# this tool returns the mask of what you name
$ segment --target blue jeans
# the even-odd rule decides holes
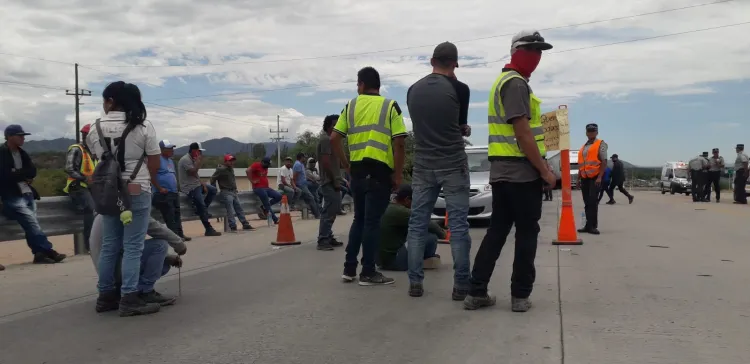
[[[141,266],[138,287],[138,291],[146,293],[150,292],[154,290],[154,285],[158,279],[167,274],[170,268],[170,266],[164,262],[168,252],[168,245],[166,241],[162,239],[149,239],[144,242],[144,247],[141,260]]]
[[[320,212],[319,205],[317,201],[309,189],[308,185],[298,185],[297,187],[301,192],[300,198],[305,201],[308,206],[315,217],[315,218],[320,219]]]
[[[131,196],[131,202],[132,222],[127,225],[123,225],[118,216],[102,215],[102,245],[99,260],[99,278],[97,287],[100,292],[110,292],[115,290],[115,275],[117,263],[122,250],[122,262],[121,266],[122,278],[121,294],[124,295],[138,291],[139,278],[141,269],[141,260],[144,247],[144,242],[150,218],[151,202],[151,192],[143,192],[139,195]]]
[[[470,274],[470,259],[471,241],[468,220],[470,180],[467,166],[462,166],[457,168],[440,170],[427,170],[419,168],[414,168],[412,178],[412,204],[407,237],[407,244],[410,257],[423,257],[426,244],[425,236],[428,236],[428,225],[436,201],[442,188],[449,218],[450,239],[451,249],[454,265],[454,286],[468,289]],[[408,275],[411,282],[421,283],[424,279],[423,264],[423,259],[419,258],[409,259],[409,266]]]
[[[391,185],[385,181],[379,181],[374,178],[352,178],[351,189],[354,201],[354,219],[350,230],[348,243],[346,247],[346,255],[344,267],[346,274],[354,275],[358,264],[357,260],[361,247],[362,251],[362,268],[361,275],[370,275],[375,273],[375,259],[378,249],[378,244],[380,237],[380,221],[390,201]]]
[[[52,245],[45,234],[42,230],[39,224],[36,213],[36,204],[32,194],[24,194],[23,196],[15,197],[6,197],[2,198],[3,208],[7,217],[17,221],[24,231],[27,243],[33,254],[48,252],[53,249]]]
[[[241,206],[236,192],[222,191],[219,194],[224,203],[227,214],[226,218],[230,229],[236,229],[237,227],[235,219],[235,215],[239,219],[240,223],[244,226],[249,224],[245,216],[244,211]]]
[[[206,231],[213,230],[213,229],[209,221],[208,213],[208,209],[218,191],[215,187],[206,183],[207,192],[204,196],[203,190],[203,186],[199,186],[195,188],[187,194],[191,199],[196,209],[196,213],[200,218],[200,219],[203,224]]]
[[[321,187],[319,183],[315,182],[308,181],[308,186],[307,184],[308,189],[312,195],[317,205],[320,206],[321,202],[320,191],[320,187]]]
[[[274,222],[278,222],[278,218],[273,211],[271,206],[276,204],[280,202],[282,198],[279,192],[270,188],[257,188],[252,190],[260,200],[265,210],[269,213],[272,218]]]
[[[398,251],[393,261],[383,267],[383,270],[402,271],[407,271],[411,257],[406,246],[402,246]],[[424,253],[421,259],[424,260],[436,256],[438,236],[430,233],[425,239],[426,241]]]

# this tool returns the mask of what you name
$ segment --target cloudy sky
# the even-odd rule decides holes
[[[672,0],[543,0],[520,2],[465,0],[356,1],[350,0],[223,0],[205,1],[149,0],[104,2],[89,0],[0,0],[0,126],[19,122],[37,139],[75,136],[73,98],[64,92],[74,87],[74,62],[80,63],[80,86],[93,92],[82,100],[81,123],[88,123],[101,115],[101,91],[108,82],[122,79],[139,85],[159,136],[180,144],[227,136],[245,142],[268,141],[278,114],[289,138],[305,130],[318,130],[325,115],[340,112],[345,102],[356,94],[356,71],[367,64],[378,69],[384,82],[382,93],[404,104],[407,87],[430,71],[429,58],[435,45],[447,39],[457,44],[461,58],[457,76],[472,88],[470,116],[475,146],[487,144],[486,105],[489,88],[507,60],[511,36],[521,29],[536,28],[554,45],[530,80],[533,89],[544,101],[545,112],[565,103],[570,109],[572,145],[584,142],[583,126],[592,121],[600,124],[600,135],[621,158],[640,165],[656,165],[668,160],[684,160],[717,146],[731,160],[735,143],[750,143],[747,117],[750,112],[750,38],[741,34],[750,34],[750,1]]]

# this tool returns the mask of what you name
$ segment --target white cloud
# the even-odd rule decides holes
[[[489,90],[505,60],[475,67],[470,64],[499,60],[507,56],[510,36],[486,37],[531,27],[544,28],[662,10],[700,3],[700,0],[663,0],[659,1],[583,0],[573,3],[555,0],[516,3],[511,9],[504,3],[479,0],[439,3],[427,0],[365,2],[350,0],[276,0],[189,2],[174,0],[142,0],[136,6],[129,3],[104,3],[91,0],[69,0],[64,5],[52,0],[5,0],[0,18],[0,52],[91,65],[80,70],[82,87],[111,80],[116,77],[140,84],[170,85],[159,93],[159,98],[204,94],[190,84],[202,79],[230,93],[239,90],[274,89],[316,84],[320,87],[287,91],[285,101],[262,102],[257,94],[185,100],[167,105],[197,111],[231,120],[149,107],[150,118],[160,125],[159,132],[178,142],[199,138],[229,136],[238,139],[261,141],[269,138],[278,113],[289,131],[317,130],[323,115],[302,115],[295,104],[322,91],[342,91],[341,100],[354,94],[356,71],[366,64],[378,68],[385,82],[384,94],[396,86],[408,86],[430,70],[426,62],[433,45],[445,40],[485,39],[457,43],[460,54],[474,59],[462,61],[457,76],[474,90]],[[750,3],[740,0],[717,5],[542,32],[555,47],[542,61],[531,82],[535,92],[549,105],[569,103],[586,94],[615,99],[641,89],[661,95],[697,94],[712,91],[707,82],[750,79],[750,38],[736,36],[748,32],[749,25],[595,48],[575,50],[618,41],[669,34],[747,21]],[[34,138],[72,136],[72,98],[61,91],[0,85],[0,123],[21,122],[35,131]],[[73,88],[73,66],[0,54],[0,80],[24,82]],[[96,96],[84,98],[82,120],[91,120],[99,114],[100,102]],[[177,62],[193,64],[204,62],[235,64],[182,67],[106,67],[115,64],[163,65]],[[354,56],[329,56],[402,48],[414,45],[429,46]],[[710,56],[706,50],[718,50],[720,55]],[[143,92],[146,101],[157,98]],[[505,14],[501,23],[496,22],[499,13]],[[471,107],[484,108],[479,101]]]

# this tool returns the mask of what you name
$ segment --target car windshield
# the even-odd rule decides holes
[[[468,163],[470,173],[471,172],[488,172],[490,169],[490,164],[486,151],[481,153],[467,153]]]
[[[674,178],[688,178],[688,173],[687,169],[674,169]]]

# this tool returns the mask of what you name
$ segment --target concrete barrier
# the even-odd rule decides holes
[[[37,216],[42,229],[47,236],[74,235],[74,249],[76,254],[84,253],[83,232],[83,220],[82,215],[77,213],[73,206],[70,198],[66,196],[46,197],[37,202]],[[0,213],[0,242],[19,240],[25,239],[24,231],[16,221],[9,219]],[[241,205],[246,215],[258,214],[261,210],[261,202],[252,191],[240,191],[238,194]],[[199,220],[191,201],[188,197],[181,194],[180,199],[181,218],[183,222]],[[226,211],[222,200],[218,194],[209,208],[209,213],[215,218],[221,218],[224,222],[224,230],[228,231],[228,225],[226,221]],[[353,202],[352,198],[348,194],[341,203],[351,211]],[[156,220],[163,221],[161,214],[158,209],[152,207],[151,214]],[[309,217],[309,208],[302,208],[303,220]],[[280,205],[271,206],[275,212],[279,212]],[[301,201],[297,205],[305,205]]]

